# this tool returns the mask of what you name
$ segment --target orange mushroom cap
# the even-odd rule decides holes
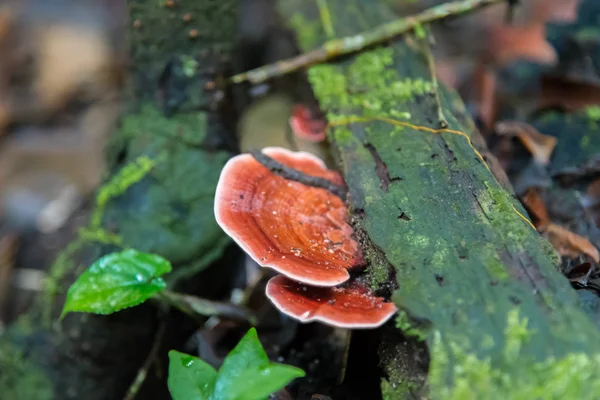
[[[310,109],[304,105],[298,104],[294,106],[292,115],[289,120],[289,123],[292,130],[297,137],[313,142],[323,142],[326,138],[326,124],[324,120],[314,118]]]
[[[327,190],[308,186],[276,175],[257,161],[249,154],[241,154],[230,159],[223,169],[216,189],[215,214],[217,222],[259,265],[271,268],[295,280],[317,286],[335,286],[349,279],[348,269],[363,264],[358,243],[351,237],[352,229],[346,222],[346,206],[342,200]],[[331,180],[334,184],[342,184],[342,180],[337,172],[329,170],[319,158],[304,152],[293,152],[283,148],[272,147],[263,149],[263,153],[283,164],[307,174]]]
[[[377,297],[366,287],[355,281],[340,287],[327,288],[307,286],[280,275],[269,280],[266,289],[267,296],[280,311],[304,323],[319,321],[332,326],[355,329],[360,328],[374,328],[382,325],[397,312],[397,307],[392,303],[385,303],[381,297]]]

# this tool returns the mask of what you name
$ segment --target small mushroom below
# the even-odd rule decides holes
[[[346,284],[340,287],[328,288],[307,286],[280,275],[269,280],[266,291],[267,296],[280,311],[304,323],[318,321],[332,326],[351,329],[374,328],[381,326],[397,312],[396,306],[392,303],[384,302],[383,298],[374,296],[368,288],[355,281]]]
[[[326,124],[324,120],[315,118],[314,119],[313,114],[309,108],[301,104],[297,104],[293,107],[293,111],[289,121],[290,126],[294,134],[299,138],[316,143],[324,141],[326,138]]]
[[[358,243],[352,238],[352,229],[346,221],[347,208],[341,199],[327,190],[310,186],[278,176],[262,165],[248,153],[231,158],[223,169],[217,186],[215,202],[215,214],[217,222],[228,235],[261,266],[271,268],[292,279],[316,286],[335,286],[351,278],[347,270],[364,264]],[[291,151],[281,148],[272,147],[263,149],[263,153],[283,164],[307,174],[331,180],[334,184],[342,184],[342,180],[338,173],[328,169],[320,159],[308,153]]]

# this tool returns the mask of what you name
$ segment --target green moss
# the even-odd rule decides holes
[[[432,390],[431,397],[435,399],[453,400],[466,399],[499,399],[518,400],[541,399],[595,399],[600,388],[600,354],[589,354],[577,352],[571,353],[562,358],[548,357],[542,361],[521,353],[522,346],[533,338],[535,332],[529,329],[527,318],[520,318],[518,308],[508,311],[506,326],[504,333],[504,349],[502,359],[480,358],[470,352],[465,344],[459,341],[444,341],[439,332],[434,333],[432,347],[432,360],[429,377]],[[452,375],[451,380],[447,373]]]
[[[372,289],[376,291],[389,281],[391,271],[388,262],[382,257],[374,251],[369,248],[365,249],[365,257],[369,267],[367,270],[368,278]]]
[[[308,76],[322,109],[327,110],[330,123],[353,117],[385,117],[405,119],[410,119],[410,113],[398,108],[402,103],[431,92],[433,86],[431,82],[423,79],[400,78],[399,73],[393,68],[389,68],[395,63],[393,48],[380,48],[364,52],[355,57],[354,61],[346,65],[319,65],[309,69]]]
[[[18,350],[9,343],[3,341],[0,345],[0,391],[2,399],[10,399],[53,400],[54,396],[52,383],[48,377],[39,368],[33,361],[25,357],[22,351]]]
[[[438,338],[434,347],[434,356],[430,371],[430,379],[432,390],[431,399],[456,400],[471,399],[526,400],[535,399],[546,400],[573,399],[590,400],[595,399],[600,388],[600,354],[571,353],[561,359],[549,358],[541,362],[529,357],[521,357],[509,366],[494,365],[490,359],[479,359],[475,355],[464,352],[460,347],[453,344],[449,346],[451,350],[445,354],[445,363],[450,355],[454,361],[452,371],[454,375],[454,383],[451,387],[443,382],[444,378],[439,360],[442,344]]]
[[[95,208],[92,214],[90,224],[92,228],[98,228],[101,224],[104,211],[109,201],[121,195],[134,184],[138,182],[150,172],[155,165],[155,161],[145,156],[140,156],[134,161],[126,165],[107,183],[100,188],[97,195]]]
[[[531,338],[534,332],[527,329],[528,319],[526,318],[519,318],[519,309],[513,309],[508,312],[507,319],[507,325],[505,329],[505,335],[504,358],[509,362],[516,362],[520,353],[522,345]]]
[[[405,335],[417,338],[418,340],[422,341],[426,340],[429,334],[430,333],[428,329],[417,326],[417,325],[405,311],[399,310],[395,320],[395,324],[397,328],[401,330]]]
[[[54,261],[49,271],[48,277],[45,282],[45,289],[43,295],[40,297],[42,306],[42,320],[43,326],[48,327],[51,325],[52,317],[53,301],[56,296],[65,292],[66,288],[62,281],[66,274],[77,266],[73,260],[75,254],[81,250],[86,245],[87,241],[82,237],[78,235],[75,239],[71,241],[67,247],[60,252]]]
[[[410,398],[411,393],[418,389],[417,385],[412,382],[404,380],[401,384],[396,384],[389,381],[385,379],[382,379],[381,384],[381,388],[382,396],[383,400],[395,400],[407,398]]]
[[[350,100],[347,91],[347,85],[346,78],[337,66],[326,64],[311,67],[308,71],[308,77],[313,89],[322,109],[326,110],[335,109],[341,107],[345,107],[350,105]]]
[[[290,20],[290,23],[296,34],[297,40],[304,51],[308,51],[314,49],[320,44],[319,39],[322,33],[321,24],[317,21],[308,21],[303,15],[298,13],[293,16]]]
[[[600,121],[600,106],[590,106],[583,110],[589,121],[589,128],[594,130],[598,129]],[[590,139],[587,135],[582,138],[581,143],[581,147],[586,148],[589,143]],[[584,139],[588,140],[584,143]]]
[[[600,121],[600,106],[590,106],[585,109],[585,112],[587,116],[590,120],[596,121]]]
[[[336,142],[340,146],[344,146],[351,143],[354,139],[352,133],[348,128],[344,127],[337,127],[333,129],[332,130]]]
[[[129,139],[144,136],[155,136],[166,139],[173,139],[192,146],[199,146],[203,143],[206,134],[207,114],[200,112],[195,112],[187,114],[180,114],[171,118],[167,117],[152,104],[145,103],[140,108],[140,112],[128,114],[122,123],[119,133],[115,137]]]
[[[486,256],[485,259],[484,266],[488,271],[490,276],[497,282],[501,282],[505,281],[509,279],[509,275],[505,265],[499,258],[495,250],[486,248],[486,250],[481,252],[481,254]],[[489,251],[489,255],[485,254]]]
[[[191,78],[196,75],[199,65],[198,61],[192,57],[185,55],[180,57],[181,62],[182,60],[183,68],[183,72],[186,77]]]
[[[530,223],[523,219],[525,211],[518,211],[517,206],[521,208],[521,204],[516,204],[508,192],[500,186],[497,182],[491,183],[484,181],[486,190],[482,190],[477,193],[477,199],[481,209],[480,217],[493,225],[498,227],[497,232],[506,232],[506,236],[511,239],[511,243],[522,243],[526,238],[530,236],[531,230],[534,229]]]

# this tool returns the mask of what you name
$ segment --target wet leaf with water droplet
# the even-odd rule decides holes
[[[217,377],[217,371],[210,365],[198,358],[172,350],[169,353],[169,368],[168,385],[170,393],[174,400],[207,400],[211,399]]]
[[[228,355],[218,373],[210,366],[203,361],[195,357],[173,351],[169,353],[170,360],[168,384],[173,400],[207,399],[216,400],[261,400],[285,386],[292,380],[305,375],[304,371],[295,367],[271,362],[267,356],[258,339],[256,331],[253,327]]]
[[[122,252],[109,254],[99,259],[73,283],[69,289],[62,316],[69,312],[87,312],[99,314],[108,314],[140,304],[156,293],[166,288],[166,284],[160,276],[171,271],[171,264],[160,256],[140,252],[130,249]]]
[[[256,329],[252,328],[229,354],[226,358],[219,372],[213,398],[237,400],[260,400],[265,398],[270,394],[282,388],[295,378],[305,376],[304,371],[296,367],[270,362],[258,339]]]

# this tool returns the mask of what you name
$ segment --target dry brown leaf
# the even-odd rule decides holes
[[[600,104],[600,86],[590,82],[577,82],[571,79],[564,77],[548,76],[542,78],[540,99],[538,100],[537,109],[560,107],[569,112],[574,112],[584,108],[590,105],[596,105]]]
[[[536,163],[543,165],[548,165],[553,151],[557,143],[557,139],[552,136],[542,134],[532,126],[526,123],[517,121],[504,121],[496,124],[495,127],[497,134],[510,137],[514,136],[518,137],[523,144],[532,155]]]
[[[535,188],[529,188],[525,194],[522,198],[522,202],[526,208],[533,220],[534,224],[538,230],[538,231],[542,231],[551,223],[548,214],[546,207],[539,191],[539,189]]]
[[[545,26],[543,23],[534,23],[524,26],[502,25],[498,25],[491,28],[490,32],[489,49],[488,56],[493,63],[497,65],[505,65],[517,60],[522,59],[545,64],[554,64],[557,60],[557,55],[555,49],[546,41]]]
[[[580,4],[580,0],[535,0],[532,4],[531,16],[536,20],[543,22],[551,21],[554,22],[573,22],[577,20],[578,10]]]
[[[587,239],[551,222],[546,228],[543,234],[560,254],[571,258],[575,258],[585,253],[588,256],[596,263],[600,262],[600,254],[597,248]]]

